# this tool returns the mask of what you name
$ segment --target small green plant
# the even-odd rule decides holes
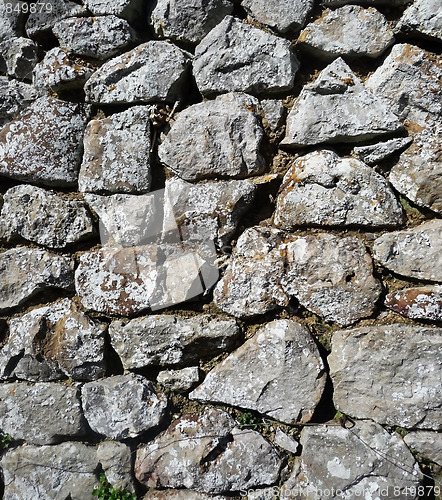
[[[6,434],[0,433],[0,451],[7,450],[10,445],[11,439],[12,439],[10,435]]]
[[[251,428],[255,430],[257,430],[259,425],[262,423],[262,419],[258,417],[255,417],[252,413],[248,412],[245,412],[240,415],[237,419],[238,422],[242,428]]]
[[[404,428],[400,427],[396,427],[395,429],[396,433],[400,435],[402,438],[406,436],[408,433],[408,431]]]
[[[99,500],[137,500],[137,495],[126,490],[120,490],[116,489],[108,482],[104,473],[100,473],[100,485],[93,490],[92,495],[98,497]]]

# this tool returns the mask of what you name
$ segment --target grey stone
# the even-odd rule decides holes
[[[199,370],[197,366],[193,366],[175,370],[165,370],[160,372],[157,378],[157,382],[170,389],[177,392],[186,392],[189,390],[199,382]]]
[[[233,10],[233,3],[228,0],[187,0],[178,4],[172,0],[159,0],[156,4],[151,15],[152,25],[157,37],[195,44],[197,43],[227,15],[231,14]]]
[[[407,8],[396,27],[396,29],[415,35],[419,35],[442,42],[442,14],[440,10],[440,4],[438,0],[417,0]]]
[[[82,312],[68,299],[40,308],[35,309],[19,317],[10,318],[9,337],[0,351],[0,377],[5,379],[14,377],[31,381],[51,381],[68,377],[81,380],[93,380],[105,375],[104,342],[104,335],[107,328],[105,324],[94,322]]]
[[[135,474],[138,480],[147,487],[172,488],[186,488],[207,493],[220,493],[251,488],[260,485],[268,485],[277,482],[282,461],[276,449],[257,432],[250,430],[242,431],[237,428],[233,419],[226,412],[208,407],[199,418],[186,415],[174,421],[167,430],[148,443],[138,448],[135,466]]]
[[[43,60],[36,65],[33,71],[33,85],[42,94],[46,94],[50,92],[59,92],[63,91],[81,89],[94,70],[89,64],[81,62],[66,51],[58,47],[55,47],[47,52]]]
[[[295,75],[299,67],[299,63],[289,41],[272,35],[230,16],[226,16],[218,25],[207,34],[196,48],[193,69],[198,88],[204,96],[234,91],[246,92],[258,95],[269,95],[288,91],[292,89]]]
[[[287,434],[279,428],[278,428],[275,433],[274,441],[277,445],[291,453],[297,453],[299,447],[299,443],[294,438]]]
[[[418,498],[418,490],[422,477],[418,464],[401,439],[395,434],[391,435],[378,424],[368,421],[359,421],[349,430],[333,424],[305,427],[302,431],[300,441],[303,447],[303,451],[295,467],[293,474],[281,488],[282,492],[297,491],[303,492],[302,499],[326,498],[320,493],[333,491],[338,493],[327,495],[329,498],[368,499],[393,498],[393,491],[397,492],[402,500],[414,500]]]
[[[21,79],[32,80],[32,72],[37,63],[42,59],[42,51],[38,45],[33,41],[27,38],[20,37],[18,38],[10,38],[0,43],[0,71],[7,73],[10,76]]]
[[[202,493],[192,490],[181,490],[152,490],[147,493],[143,498],[143,500],[229,500],[230,497],[223,496],[217,495],[210,495]]]
[[[125,50],[135,41],[137,37],[136,33],[126,20],[117,17],[113,15],[93,17],[72,17],[59,21],[53,28],[53,32],[59,41],[60,47],[64,48],[73,53],[82,56],[100,59],[106,59],[117,55]]]
[[[18,185],[8,190],[4,196],[4,204],[0,214],[0,238],[10,241],[20,237],[32,242],[52,248],[61,248],[92,236],[95,232],[91,216],[83,202],[69,198],[41,188],[30,185]]]
[[[264,0],[243,0],[242,5],[252,19],[269,27],[278,32],[283,33],[296,34],[304,25],[308,15],[313,7],[314,0],[298,0],[294,1],[286,0],[274,0],[270,3]]]
[[[167,398],[162,394],[157,394],[152,383],[140,375],[130,374],[109,377],[101,380],[84,384],[81,391],[83,411],[90,426],[94,431],[116,440],[136,437],[147,430],[158,425],[164,416],[167,405]]]
[[[284,177],[281,189],[277,199],[274,221],[275,225],[286,230],[291,230],[296,227],[314,224],[336,226],[346,225],[377,226],[399,226],[403,221],[403,210],[387,181],[379,174],[358,160],[351,158],[341,158],[330,150],[320,150],[299,158],[294,162]]]
[[[406,317],[414,319],[424,319],[438,321],[442,321],[442,286],[427,286],[423,287],[408,288],[389,293],[385,299],[385,305],[394,311]]]
[[[83,415],[77,389],[52,382],[39,382],[31,385],[23,382],[0,384],[0,427],[5,434],[9,434],[14,440],[26,440],[27,443],[40,445],[57,443],[68,438],[84,436],[87,432],[86,425]]]
[[[253,489],[247,491],[247,500],[275,500],[276,496],[274,495],[278,495],[280,491],[280,487],[269,487],[265,488]]]
[[[403,126],[385,103],[366,88],[342,59],[338,58],[324,69],[313,83],[305,85],[288,115],[286,135],[280,145],[290,147],[300,147],[322,143],[359,142],[402,130]]]
[[[179,113],[170,131],[160,146],[158,152],[160,160],[170,169],[183,179],[189,181],[194,181],[207,178],[226,177],[242,178],[261,173],[265,167],[264,159],[259,150],[264,133],[257,116],[258,101],[253,97],[240,93],[231,93],[218,97],[214,100],[196,104]]]
[[[367,5],[378,5],[397,6],[406,5],[414,0],[360,0],[359,3]],[[350,4],[354,3],[354,0],[323,0],[322,4],[329,6],[340,6],[346,4]]]
[[[5,486],[5,498],[12,500],[51,500],[68,498],[72,500],[93,500],[97,497],[92,495],[93,490],[99,486],[98,475],[98,463],[95,447],[76,442],[65,442],[61,444],[50,446],[25,446],[8,450],[3,456],[0,463],[2,467]]]
[[[130,22],[135,22],[139,20],[143,12],[143,0],[114,0],[110,2],[107,0],[85,0],[84,2],[86,7],[96,16],[111,15],[115,15],[124,19]]]
[[[363,56],[375,58],[380,56],[388,47],[394,43],[394,36],[385,17],[374,8],[370,7],[366,9],[356,5],[349,5],[333,10],[326,10],[320,18],[307,25],[298,38],[298,44],[304,49],[317,57],[328,59],[333,59],[341,56],[349,58],[354,58]]]
[[[191,55],[168,42],[154,40],[142,44],[130,51],[111,59],[101,66],[91,77],[85,85],[86,101],[96,104],[138,103],[146,103],[158,101],[166,101],[171,102],[181,99],[185,90],[185,82],[188,76],[191,59]]]
[[[134,319],[126,323],[117,320],[112,322],[109,329],[112,346],[120,357],[125,369],[134,369],[152,366],[183,366],[195,364],[201,359],[208,359],[221,353],[232,349],[240,336],[240,330],[234,319],[201,314],[194,317],[186,318],[170,315],[148,316]]]
[[[403,138],[391,139],[387,141],[379,142],[375,144],[366,146],[356,146],[353,150],[354,154],[361,160],[368,165],[373,166],[390,157],[413,142],[412,137],[405,137]]]
[[[120,442],[105,440],[98,445],[97,452],[97,458],[101,464],[107,480],[116,490],[125,490],[132,493],[135,492],[135,483],[132,470],[132,453],[130,447]]]
[[[264,117],[271,131],[275,132],[281,127],[285,113],[285,109],[282,101],[274,99],[265,99],[260,101],[261,106],[264,113]]]
[[[202,384],[189,394],[190,399],[206,402],[224,403],[234,406],[255,410],[274,419],[288,424],[305,423],[310,420],[323,392],[326,376],[324,366],[316,346],[307,329],[300,324],[289,320],[278,320],[268,323],[257,331],[255,335],[225,359],[208,374]]]
[[[134,106],[127,110],[104,118],[99,118],[91,120],[86,127],[84,139],[84,153],[78,181],[80,191],[87,192],[134,193],[141,193],[149,191],[151,182],[150,156],[149,152],[151,143],[149,117],[150,107],[140,106]]]
[[[0,282],[0,312],[20,305],[33,296],[49,288],[72,289],[73,283],[73,262],[70,257],[62,256],[42,250],[23,247],[18,247],[0,253],[0,274],[3,278]]]
[[[388,269],[403,276],[432,281],[442,281],[442,257],[440,252],[440,248],[442,239],[442,220],[433,220],[424,223],[412,229],[383,234],[375,240],[373,250],[375,259]]]
[[[417,431],[415,432],[410,432],[404,437],[404,441],[408,446],[432,461],[442,466],[442,434],[434,432],[424,431]]]
[[[332,351],[328,358],[330,373],[334,388],[334,402],[337,409],[346,414],[359,418],[369,418],[379,423],[390,425],[397,425],[407,428],[442,429],[440,406],[442,387],[440,383],[442,367],[442,329],[401,324],[393,324],[358,328],[351,330],[333,332]]]
[[[26,20],[26,14],[24,6],[26,2],[22,1],[12,0],[10,2],[2,4],[1,8],[0,25],[0,41],[10,38],[16,37],[20,37],[24,35],[24,28]],[[7,7],[9,12],[5,12]]]
[[[0,131],[0,174],[14,179],[53,186],[71,186],[76,183],[82,152],[82,139],[87,118],[81,105],[64,101],[50,97],[41,97],[35,101],[23,111]]]
[[[19,113],[38,97],[38,94],[33,86],[24,82],[20,82],[16,80],[10,80],[8,77],[0,76],[0,127],[2,127],[17,116]]]

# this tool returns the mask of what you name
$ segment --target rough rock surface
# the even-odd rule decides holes
[[[299,443],[291,436],[287,434],[279,428],[278,428],[275,433],[274,443],[291,453],[297,453],[299,447]]]
[[[82,151],[81,143],[86,122],[86,117],[81,105],[72,103],[49,97],[41,97],[35,101],[0,131],[0,174],[14,179],[55,186],[70,186],[76,183]]]
[[[442,418],[440,412],[440,403],[442,395],[442,388],[440,383],[442,367],[442,329],[401,324],[393,324],[359,328],[334,332],[332,343],[333,348],[328,360],[330,367],[330,374],[334,388],[334,400],[336,408],[348,415],[359,418],[368,418],[383,424],[401,426],[407,428],[418,428],[440,430],[442,426]],[[390,411],[394,404],[394,412]]]
[[[414,432],[410,432],[404,437],[404,441],[407,445],[409,447],[415,450],[437,464],[442,465],[442,434],[434,432],[422,431],[418,431]]]
[[[242,178],[261,173],[265,167],[264,159],[260,152],[260,146],[264,133],[257,115],[258,100],[250,96],[242,93],[231,93],[218,97],[214,100],[193,105],[180,113],[158,150],[160,160],[171,170],[184,180],[191,181],[210,178],[224,177]]]
[[[285,116],[285,109],[282,101],[275,99],[265,99],[260,101],[261,107],[264,113],[264,118],[267,122],[268,126],[271,131],[275,132],[280,128],[283,123]]]
[[[149,155],[151,141],[150,134],[149,117],[150,107],[142,106],[134,106],[127,110],[104,118],[98,118],[90,121],[86,128],[84,138],[84,153],[78,181],[80,191],[87,192],[134,193],[141,193],[149,191],[151,182],[150,153]]]
[[[210,495],[202,493],[192,490],[185,490],[181,489],[179,490],[153,490],[148,492],[143,498],[143,500],[229,500],[230,497],[223,496],[217,495]]]
[[[26,440],[27,443],[40,445],[56,443],[68,438],[84,436],[87,430],[81,407],[78,391],[75,387],[70,387],[55,383],[47,382],[41,382],[30,385],[24,382],[19,383],[12,383],[0,384],[0,427],[3,433],[8,434],[15,440]]]
[[[396,28],[405,32],[423,36],[437,41],[442,42],[442,14],[440,10],[440,3],[436,0],[417,0],[411,5],[410,5],[404,13]]]
[[[70,257],[60,256],[43,250],[19,247],[0,253],[0,274],[3,278],[0,282],[0,312],[20,305],[33,296],[40,292],[50,288],[71,289],[73,285],[73,263]]]
[[[289,41],[272,35],[243,22],[231,16],[226,16],[223,21],[207,34],[196,48],[193,69],[198,88],[203,95],[216,94],[235,91],[246,92],[253,94],[270,94],[288,91],[293,87],[295,74],[299,67],[299,63]],[[274,54],[278,54],[278,58],[274,58]]]
[[[126,490],[133,493],[135,491],[134,480],[132,469],[132,460],[130,447],[120,442],[105,440],[100,443],[97,448],[97,457],[106,476],[106,478],[113,487],[118,490]]]
[[[24,35],[24,27],[26,19],[26,13],[24,12],[22,7],[25,2],[16,0],[12,0],[9,2],[11,12],[6,15],[2,11],[2,15],[0,18],[0,41],[11,38],[15,37],[19,37]],[[6,7],[2,6],[2,10]]]
[[[125,369],[134,369],[152,366],[181,366],[192,365],[199,359],[209,359],[218,354],[232,349],[239,338],[240,331],[236,321],[232,319],[206,315],[200,315],[194,318],[183,318],[179,316],[167,315],[149,316],[134,319],[126,323],[118,320],[111,323],[109,330],[112,346],[120,357]]]
[[[68,245],[92,236],[95,232],[91,216],[86,207],[84,202],[67,198],[50,191],[30,185],[18,185],[8,190],[4,196],[4,204],[0,214],[0,239],[12,240],[18,237],[51,248],[62,248]]]
[[[159,38],[168,38],[173,40],[196,44],[227,15],[231,14],[233,9],[233,3],[228,0],[187,0],[178,4],[172,0],[159,0],[156,4],[151,15],[153,29]]]
[[[425,287],[408,288],[389,293],[385,299],[385,305],[389,308],[398,313],[409,318],[416,319],[422,319],[442,321],[442,286],[427,286]]]
[[[7,73],[10,76],[20,79],[24,79],[28,80],[32,79],[32,71],[41,58],[42,51],[38,45],[30,39],[22,37],[17,38],[10,38],[0,43],[0,71]]]
[[[257,331],[255,335],[213,369],[206,377],[202,384],[189,394],[190,399],[206,402],[224,403],[234,406],[255,410],[272,418],[288,424],[304,423],[310,420],[323,392],[326,376],[323,363],[318,350],[308,330],[302,325],[290,320],[278,320],[269,323]]]
[[[71,17],[58,22],[53,28],[54,35],[58,38],[60,46],[75,54],[82,56],[100,59],[106,59],[116,55],[125,50],[136,40],[136,33],[131,27],[128,22],[113,15],[108,16],[92,17]]]
[[[286,135],[281,145],[289,147],[299,147],[323,143],[358,142],[402,130],[403,126],[385,103],[368,90],[342,59],[338,58],[325,68],[313,83],[305,85],[295,103],[287,118],[287,128]]]
[[[281,190],[277,200],[274,222],[276,226],[286,230],[293,230],[296,226],[315,225],[313,224],[334,226],[347,225],[374,226],[399,226],[403,221],[402,208],[394,193],[384,178],[360,161],[350,158],[341,158],[330,150],[320,150],[299,158],[293,164],[284,177]]]
[[[108,61],[95,72],[85,85],[86,101],[96,104],[139,103],[146,103],[158,101],[174,101],[181,98],[192,55],[167,42],[153,40],[140,45],[134,49]]]
[[[401,275],[431,281],[442,281],[442,256],[440,252],[440,248],[442,239],[442,220],[433,220],[422,224],[409,230],[400,231],[384,234],[375,240],[373,250],[374,258],[384,266],[392,271]]]
[[[10,79],[4,76],[0,76],[0,127],[2,127],[11,120],[17,116],[19,112],[23,110],[27,106],[38,97],[36,90],[30,84]]]
[[[50,381],[68,377],[80,380],[93,380],[105,375],[104,344],[104,335],[107,325],[93,321],[81,311],[68,298],[51,305],[35,309],[19,317],[11,318],[9,327],[10,331],[8,340],[4,344],[0,352],[0,377],[5,379],[14,377],[31,381]]]
[[[362,0],[358,3],[369,5],[378,5],[399,6],[408,4],[412,0]],[[352,4],[354,0],[323,0],[324,5],[333,6],[340,6],[346,4]]]
[[[135,437],[149,429],[158,425],[164,416],[167,404],[167,398],[162,394],[157,394],[152,383],[140,375],[131,374],[125,375],[108,377],[98,381],[88,382],[82,387],[81,396],[84,414],[92,430],[115,440],[121,440]]]
[[[170,389],[177,392],[186,392],[189,390],[199,382],[199,370],[197,366],[193,366],[175,370],[165,370],[160,372],[157,378],[157,382]]]
[[[373,7],[365,9],[356,5],[349,5],[333,10],[327,10],[319,19],[307,25],[298,38],[298,43],[307,51],[318,57],[333,59],[341,56],[351,58],[363,56],[372,57],[379,57],[394,41],[394,36],[385,17]]]
[[[198,418],[191,415],[182,417],[174,421],[168,429],[149,443],[139,448],[136,455],[135,473],[138,480],[148,487],[171,488],[187,488],[206,493],[220,493],[251,488],[260,485],[270,485],[277,482],[282,462],[276,449],[257,432],[250,430],[240,430],[235,426],[235,422],[225,411],[209,408]]]
[[[142,0],[114,0],[110,2],[107,0],[85,0],[84,2],[86,7],[96,16],[113,15],[123,18],[130,22],[138,21],[143,11],[143,4]]]
[[[412,143],[413,139],[410,137],[405,137],[403,138],[391,139],[387,141],[379,142],[373,145],[363,146],[356,146],[353,150],[354,154],[365,163],[371,166],[375,165],[391,156]]]
[[[323,491],[344,491],[345,497],[339,494],[328,497],[330,498],[392,498],[392,490],[399,493],[402,500],[414,500],[418,498],[417,490],[423,476],[413,456],[398,435],[389,433],[376,423],[358,421],[350,430],[332,424],[306,427],[302,431],[300,441],[303,447],[303,451],[295,466],[294,472],[281,489],[289,491],[309,491],[307,498],[316,498]]]

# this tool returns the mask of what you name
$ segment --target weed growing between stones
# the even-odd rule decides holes
[[[100,473],[100,485],[92,491],[92,495],[96,497],[100,500],[137,500],[137,495],[126,490],[120,490],[116,489],[108,482],[104,473]]]

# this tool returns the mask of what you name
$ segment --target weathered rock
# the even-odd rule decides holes
[[[423,287],[409,288],[389,293],[385,299],[385,305],[392,310],[412,319],[424,319],[442,321],[442,287],[438,286],[427,286]]]
[[[359,418],[369,418],[382,424],[397,425],[407,428],[442,429],[442,421],[440,407],[442,388],[440,382],[442,367],[442,329],[400,324],[360,327],[352,330],[334,332],[332,343],[333,348],[328,360],[330,367],[330,374],[334,388],[334,401],[336,408],[346,414]]]
[[[240,331],[236,321],[232,319],[201,314],[195,317],[187,318],[171,315],[149,316],[134,319],[126,323],[119,321],[112,321],[109,330],[112,346],[120,357],[125,369],[133,369],[151,366],[181,366],[192,365],[200,359],[208,359],[221,353],[232,349],[240,336]]]
[[[247,491],[247,500],[274,500],[275,495],[279,495],[280,489],[279,487],[268,487],[266,488],[262,488],[250,490]]]
[[[0,41],[15,37],[20,37],[24,35],[24,29],[26,18],[26,14],[24,6],[25,2],[23,1],[11,0],[6,8],[5,2],[1,7],[2,10],[0,18]],[[5,12],[7,7],[8,12]]]
[[[151,172],[149,151],[151,142],[149,118],[150,107],[140,106],[134,106],[127,110],[113,115],[109,117],[91,120],[86,127],[84,139],[84,154],[79,176],[79,189],[84,192],[141,193],[149,191],[151,182]]]
[[[440,11],[440,5],[438,0],[416,0],[413,4],[408,7],[396,27],[397,30],[401,30],[405,32],[430,38],[440,42],[442,42],[442,15]]]
[[[152,490],[147,493],[143,498],[143,500],[229,500],[230,497],[228,497],[217,495],[210,495],[202,493],[192,490],[181,490]]]
[[[59,41],[60,47],[64,48],[73,53],[82,56],[100,59],[106,59],[114,56],[127,49],[135,41],[137,36],[135,31],[131,27],[127,21],[113,15],[93,17],[71,17],[58,22],[53,28],[53,32]]]
[[[205,402],[223,403],[257,411],[272,418],[288,424],[305,423],[309,421],[321,397],[325,383],[326,375],[323,363],[316,346],[307,329],[300,324],[289,320],[278,320],[269,323],[263,327],[250,339],[230,355],[207,375],[203,383],[190,393],[189,398]]]
[[[0,282],[0,312],[20,305],[35,294],[50,288],[71,289],[73,285],[73,263],[69,257],[61,256],[43,250],[19,247],[0,253],[0,274],[2,278]]]
[[[282,493],[293,491],[303,492],[302,498],[326,498],[322,492],[329,492],[328,498],[363,498],[370,499],[391,498],[393,490],[397,492],[402,500],[414,500],[418,498],[418,489],[422,476],[418,465],[414,458],[398,435],[389,433],[375,422],[358,422],[349,430],[333,424],[305,427],[302,431],[300,441],[304,449],[291,477],[281,488]]]
[[[285,109],[282,101],[274,99],[265,99],[260,101],[260,104],[264,113],[264,118],[267,122],[268,126],[271,131],[275,132],[281,127],[285,113]]]
[[[185,85],[192,55],[167,42],[153,40],[140,45],[134,49],[108,61],[95,72],[85,85],[86,100],[91,103],[100,104],[135,103],[146,103],[158,101],[165,101],[172,102],[181,98],[185,89]]]
[[[11,319],[9,338],[0,351],[0,377],[5,379],[14,377],[31,381],[49,381],[68,377],[81,380],[92,380],[105,376],[104,343],[104,335],[107,325],[94,322],[82,312],[68,298],[57,303],[33,310],[25,315]]]
[[[118,442],[105,440],[98,445],[97,452],[97,458],[101,464],[102,468],[109,483],[117,490],[126,490],[133,493],[135,491],[134,480],[132,470],[132,466],[131,449],[125,444]]]
[[[299,67],[299,63],[289,41],[272,35],[243,22],[231,16],[227,16],[218,25],[207,34],[196,48],[193,69],[198,88],[203,95],[217,94],[234,91],[247,92],[253,94],[265,95],[289,91],[293,86],[295,75]]]
[[[299,447],[299,443],[294,439],[279,428],[278,428],[275,433],[274,443],[291,453],[296,453]]]
[[[25,446],[8,450],[2,457],[0,464],[2,468],[5,486],[4,497],[11,500],[52,499],[93,500],[97,497],[92,495],[93,490],[99,486],[98,476],[99,468],[95,447],[76,442],[67,442],[52,446]]]
[[[377,5],[398,6],[405,5],[409,3],[414,0],[362,0],[358,3],[369,5]],[[336,6],[340,6],[346,4],[353,3],[354,0],[323,0],[323,5]]]
[[[404,438],[404,442],[411,448],[437,464],[442,465],[442,434],[434,432],[423,431],[409,432]]]
[[[442,220],[431,220],[412,229],[383,234],[375,240],[373,250],[375,259],[388,269],[401,275],[431,281],[442,281],[442,256],[440,252],[440,248],[442,239]]]
[[[402,149],[410,145],[414,140],[410,137],[391,139],[387,141],[377,143],[373,145],[363,146],[356,146],[353,150],[354,154],[359,157],[362,161],[368,165],[373,166],[388,158]]]
[[[156,4],[151,15],[153,29],[159,38],[167,38],[173,40],[195,44],[197,43],[227,15],[231,14],[233,10],[233,3],[228,0],[187,0],[177,5],[173,0],[159,0]]]
[[[186,392],[189,390],[199,382],[199,370],[197,366],[191,366],[193,367],[188,367],[177,370],[165,370],[160,372],[157,378],[157,382],[174,391],[179,392]]]
[[[87,432],[86,425],[83,415],[77,388],[49,382],[41,382],[30,385],[26,383],[12,383],[0,384],[0,427],[5,434],[9,434],[14,440],[24,440],[31,444],[50,444],[59,442],[67,438],[84,436]]]
[[[328,59],[333,59],[340,56],[351,58],[365,56],[374,58],[380,56],[394,41],[394,36],[385,17],[373,7],[365,9],[355,5],[349,5],[333,10],[326,10],[320,18],[307,25],[300,35],[298,42],[302,48],[316,56]]]
[[[17,38],[10,38],[0,43],[0,71],[7,73],[8,75],[16,78],[29,80],[32,79],[32,72],[37,63],[41,60],[42,52],[39,46],[33,41],[27,38],[21,37]]]
[[[0,214],[0,239],[13,240],[18,237],[52,248],[62,248],[68,245],[92,236],[94,232],[93,221],[85,205],[82,201],[71,199],[31,185],[18,185],[8,190],[4,196],[4,204]]]
[[[101,380],[87,383],[82,387],[82,402],[84,414],[91,428],[96,432],[116,440],[136,437],[145,431],[158,425],[164,416],[167,405],[167,398],[162,394],[157,394],[152,383],[140,375],[130,374],[109,377]]]
[[[82,138],[87,119],[81,105],[63,101],[50,97],[41,97],[35,101],[0,131],[0,175],[23,181],[27,181],[54,186],[70,186],[76,183],[82,152]]]
[[[87,8],[96,16],[111,15],[115,15],[124,19],[130,22],[138,21],[143,12],[143,0],[113,0],[112,2],[108,2],[108,0],[85,0],[84,2]]]
[[[403,126],[385,103],[370,92],[356,76],[342,59],[338,58],[325,68],[313,83],[305,85],[288,116],[286,136],[280,144],[289,147],[300,147],[322,143],[359,142],[402,130]]]
[[[317,224],[334,226],[347,225],[375,226],[399,226],[403,221],[403,212],[400,204],[388,183],[382,176],[358,160],[351,158],[341,158],[330,150],[320,150],[299,158],[294,162],[284,177],[281,190],[278,197],[274,217],[274,224],[282,229],[291,230],[298,226]]]
[[[27,106],[38,97],[38,95],[34,87],[29,84],[15,80],[11,80],[5,76],[0,76],[0,127],[3,127],[7,123],[14,118]]]
[[[252,19],[270,27],[274,30],[283,33],[295,34],[303,27],[308,15],[313,7],[314,1],[312,0],[293,1],[285,0],[278,0],[274,1],[270,4],[264,0],[244,0],[242,5]]]
[[[236,427],[233,419],[225,412],[209,407],[199,418],[192,416],[184,416],[174,421],[168,429],[149,443],[138,448],[135,466],[135,473],[138,480],[148,487],[171,488],[187,488],[206,493],[220,493],[250,488],[260,485],[268,485],[277,482],[282,462],[276,449],[257,432],[250,430],[241,431]]]
[[[48,93],[49,91],[56,92],[70,90],[81,89],[94,70],[91,66],[85,63],[81,63],[66,51],[56,47],[47,52],[42,61],[36,65],[33,71],[33,84],[35,88],[39,90],[41,94]]]

